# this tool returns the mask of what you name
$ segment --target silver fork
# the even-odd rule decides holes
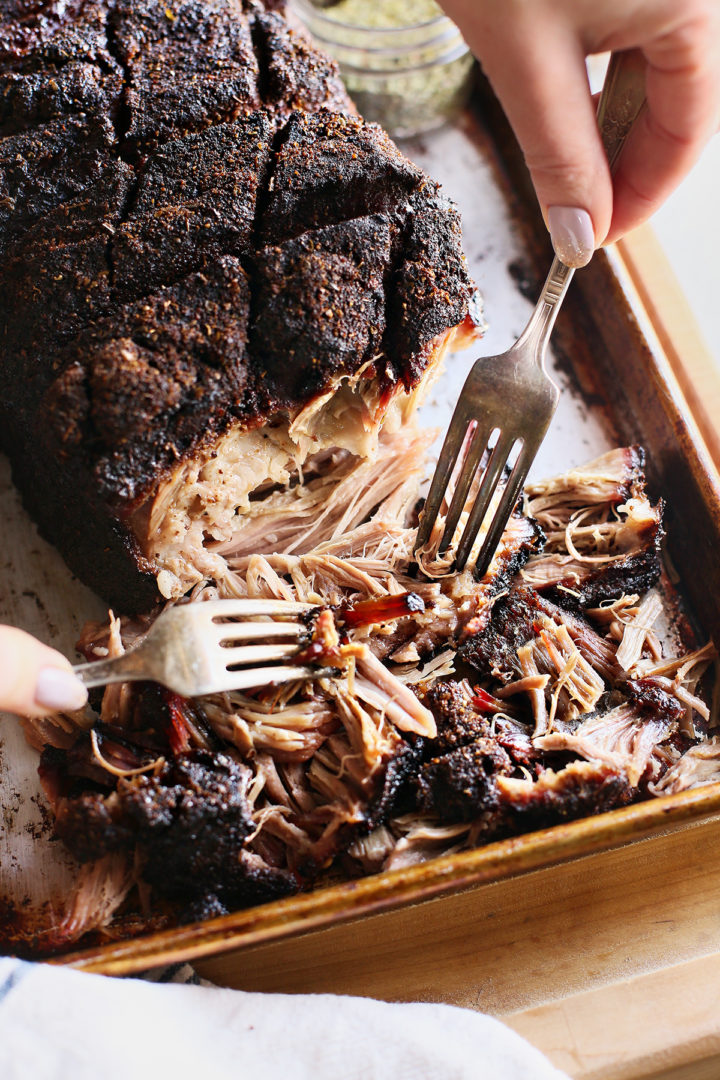
[[[197,602],[175,606],[163,612],[139,642],[122,655],[75,666],[72,670],[88,688],[119,682],[145,680],[158,682],[184,697],[251,688],[331,675],[335,669],[297,664],[275,664],[300,652],[305,638],[310,636],[310,629],[298,617],[314,609],[312,605],[298,602],[256,599]],[[263,643],[237,644],[250,641]]]
[[[493,513],[476,562],[476,575],[482,576],[490,564],[530,468],[550,424],[559,400],[559,389],[545,369],[545,357],[551,331],[574,272],[556,257],[525,330],[506,353],[477,360],[469,374],[454,412],[419,522],[415,553],[420,554],[430,539],[452,477],[458,473],[437,555],[443,555],[450,547],[481,461],[495,430],[499,432],[455,552],[453,569],[464,569],[513,450],[518,451],[504,490]],[[635,50],[612,55],[598,106],[598,123],[612,172],[630,131],[645,103],[644,60]]]

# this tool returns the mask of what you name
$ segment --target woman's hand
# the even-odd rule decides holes
[[[87,690],[72,672],[70,662],[61,654],[41,643],[24,631],[6,626],[0,626],[0,710],[31,717],[38,717],[57,711],[71,711],[82,707],[87,700]]]
[[[558,255],[575,266],[587,264],[595,247],[614,240],[652,215],[688,172],[720,123],[720,0],[440,0],[444,8],[458,24],[493,85],[520,142]],[[646,88],[648,107],[635,124],[612,181],[600,139],[584,61],[589,54],[640,48],[647,62]]]

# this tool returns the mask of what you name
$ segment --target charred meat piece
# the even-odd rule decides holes
[[[80,861],[97,858],[111,850],[136,850],[142,861],[142,877],[162,895],[172,899],[190,899],[211,893],[236,899],[237,893],[247,887],[242,879],[257,876],[260,867],[249,865],[246,871],[241,857],[245,840],[255,828],[246,795],[251,771],[226,755],[197,751],[176,757],[155,773],[119,780],[117,790],[108,795],[85,793],[74,798],[60,798],[57,809],[55,830]]]
[[[546,620],[566,628],[586,660],[596,668],[601,676],[610,679],[619,674],[615,662],[615,645],[598,635],[584,619],[560,608],[533,590],[517,585],[495,605],[490,623],[484,631],[468,639],[460,649],[463,659],[484,674],[492,675],[508,682],[515,676],[521,677],[523,670],[517,655],[520,649],[537,638]]]
[[[466,687],[455,681],[436,683],[426,695],[425,702],[435,716],[438,729],[437,739],[431,743],[431,753],[436,754],[449,753],[457,749],[468,745],[480,739],[488,738],[490,734],[490,725],[487,718],[477,707],[469,695]]]
[[[573,762],[556,772],[550,769],[545,770],[536,782],[502,775],[497,781],[498,798],[504,830],[517,833],[543,828],[568,820],[602,813],[631,802],[634,792],[624,773],[615,766],[602,762]]]
[[[261,231],[266,244],[276,244],[312,229],[378,213],[404,213],[408,197],[425,185],[426,178],[420,169],[405,158],[378,125],[364,123],[359,117],[323,110],[316,113],[294,112],[285,130],[261,223]],[[466,278],[460,295],[465,296]]]
[[[106,120],[88,121],[81,117],[49,121],[50,122],[32,130],[0,138],[0,254],[4,253],[10,243],[24,233],[45,214],[66,202],[76,199],[79,194],[99,180],[110,161],[109,150],[114,140],[114,131]]]
[[[633,446],[612,451],[589,463],[549,480],[529,485],[526,489],[526,510],[540,522],[547,535],[547,544],[542,554],[532,558],[522,574],[527,584],[559,598],[562,592],[566,603],[571,597],[578,606],[590,607],[607,598],[625,593],[642,593],[656,583],[660,574],[660,547],[663,535],[662,519],[663,503],[652,506],[645,492],[644,453],[641,447]]]
[[[283,115],[295,109],[310,112],[325,108],[341,111],[349,108],[350,104],[335,62],[316,48],[299,32],[289,26],[285,18],[276,12],[262,10],[261,5],[247,4],[250,14],[250,25],[260,71],[260,82],[263,102]]]
[[[153,292],[158,286],[170,284],[225,255],[246,255],[251,245],[258,191],[266,185],[273,128],[269,115],[260,110],[246,119],[219,125],[168,143],[152,155],[140,180],[131,210],[112,238],[111,254],[115,287],[120,298],[128,301]]]
[[[255,358],[268,374],[266,388],[280,402],[289,405],[302,397],[329,391],[335,379],[353,374],[382,351],[385,326],[385,302],[384,281],[390,262],[393,232],[387,220],[379,216],[358,219],[319,229],[276,247],[266,248],[259,253],[257,270],[256,313],[250,342]],[[281,367],[272,361],[279,351],[288,361]]]
[[[497,805],[497,777],[512,772],[512,763],[507,753],[491,738],[479,738],[448,753],[433,758],[421,769],[417,782],[417,802],[421,810],[435,812],[442,821],[470,821],[494,810]]]
[[[393,818],[411,810],[415,804],[417,779],[427,744],[422,738],[410,736],[410,741],[402,741],[385,767],[381,788],[371,801],[366,813],[366,822],[362,831],[371,831]]]
[[[558,716],[568,722],[594,710],[603,694],[622,675],[615,661],[616,645],[612,642],[599,636],[586,621],[562,610],[533,591],[518,586],[497,604],[490,622],[486,629],[468,640],[461,648],[462,658],[484,673],[508,684],[497,693],[501,697],[527,693],[531,704],[536,736],[544,734]]]
[[[162,5],[149,0],[120,0],[109,16],[119,58],[126,72],[126,106],[129,118],[125,141],[129,151],[138,154],[181,134],[199,130],[211,124],[231,119],[261,106],[258,88],[258,67],[246,18],[235,4],[200,0],[174,0]]]

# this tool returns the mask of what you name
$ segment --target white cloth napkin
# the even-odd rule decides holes
[[[165,984],[134,979],[114,979],[10,959],[0,959],[0,1077],[4,1080],[117,1080],[149,1078],[153,1080],[220,1080],[250,1077],[254,1080],[452,1080],[568,1080],[533,1047],[496,1020],[468,1010],[437,1004],[395,1004],[344,996],[247,993],[210,986]]]

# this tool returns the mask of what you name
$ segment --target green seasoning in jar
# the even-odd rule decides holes
[[[395,137],[406,137],[428,131],[452,119],[465,104],[471,87],[472,57],[456,26],[443,14],[434,0],[343,0],[328,4],[328,0],[294,0],[296,10],[317,41],[338,60],[343,78],[350,94],[365,119],[378,121]]]

